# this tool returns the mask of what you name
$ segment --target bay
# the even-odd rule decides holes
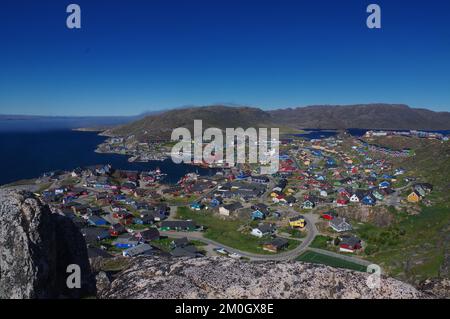
[[[0,185],[6,184],[25,179],[36,178],[47,172],[59,170],[69,170],[79,167],[101,164],[111,164],[115,169],[149,171],[159,167],[163,173],[169,174],[163,181],[169,183],[175,183],[184,175],[191,172],[197,172],[203,175],[212,175],[216,171],[209,169],[201,168],[185,164],[174,164],[171,159],[160,161],[153,161],[146,163],[130,163],[127,156],[116,154],[103,154],[95,153],[96,146],[104,141],[105,137],[100,136],[95,132],[82,132],[63,129],[65,130],[5,131],[0,131]]]

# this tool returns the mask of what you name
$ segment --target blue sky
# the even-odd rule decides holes
[[[0,114],[80,115],[132,115],[147,111],[189,105],[204,105],[216,103],[231,103],[269,108],[302,106],[312,104],[343,104],[380,102],[401,103],[450,112],[450,2],[446,0],[423,1],[335,0],[296,1],[274,0],[196,0],[186,1],[164,0],[27,0],[2,0],[0,4]],[[382,7],[382,30],[371,30],[366,27],[366,6],[376,2]],[[66,6],[71,3],[80,4],[82,11],[82,30],[66,29]]]

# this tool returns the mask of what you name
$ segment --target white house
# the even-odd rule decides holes
[[[343,232],[352,230],[352,225],[347,222],[346,222],[345,218],[343,218],[337,217],[330,221],[329,224],[330,227],[337,232]]]
[[[259,226],[253,229],[252,228],[251,235],[252,235],[260,238],[267,235],[271,235],[275,230],[276,229],[272,226],[274,225],[265,224],[263,224]]]
[[[320,196],[323,197],[327,197],[328,195],[327,191],[323,190],[320,191]]]
[[[123,251],[122,253],[124,257],[132,257],[137,256],[144,253],[151,251],[153,248],[148,244],[139,244],[139,245],[129,248]]]
[[[355,203],[359,203],[360,201],[360,199],[357,194],[353,194],[350,198],[350,202]]]

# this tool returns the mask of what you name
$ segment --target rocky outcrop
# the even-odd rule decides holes
[[[445,299],[450,299],[450,279],[446,278],[436,278],[432,279],[429,279],[420,284],[419,289],[424,292],[436,298]]]
[[[156,258],[136,258],[130,266],[120,273],[116,277],[110,284],[99,286],[98,297],[103,298],[254,298],[413,298],[422,298],[426,296],[411,286],[391,278],[382,277],[379,288],[370,289],[366,283],[369,274],[347,270],[296,262],[246,262],[220,257],[192,259],[168,259],[160,257]]]
[[[0,298],[76,298],[89,294],[95,294],[95,284],[90,269],[86,247],[84,239],[72,221],[63,216],[51,212],[48,206],[44,205],[32,193],[9,190],[0,190]],[[68,289],[66,282],[68,276],[67,267],[72,264],[78,265],[81,270],[81,288]]]
[[[372,223],[377,226],[382,227],[390,226],[393,222],[395,217],[387,208],[383,206],[378,206],[372,207],[361,205],[357,206],[339,207],[335,209],[336,213],[341,217],[347,218],[355,220],[359,222],[368,222]]]

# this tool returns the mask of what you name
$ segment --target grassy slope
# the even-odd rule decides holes
[[[310,251],[306,251],[295,260],[305,262],[314,263],[326,265],[333,267],[340,268],[344,268],[364,272],[366,271],[366,267],[358,264],[341,259]]]
[[[261,254],[272,254],[264,250],[263,250],[261,245],[270,239],[266,238],[260,238],[244,233],[239,230],[244,223],[240,220],[227,220],[221,219],[212,215],[212,212],[194,212],[187,208],[179,208],[177,212],[177,218],[182,219],[190,219],[194,220],[199,224],[206,227],[205,237],[231,247],[244,251]],[[293,249],[300,243],[295,240],[290,240],[288,249]]]
[[[421,206],[421,211],[420,215],[410,216],[400,211],[397,215],[397,222],[388,228],[378,228],[372,225],[363,225],[358,231],[360,236],[368,242],[369,246],[367,250],[368,258],[382,265],[390,274],[411,282],[416,282],[430,277],[445,276],[450,275],[441,272],[441,267],[444,261],[446,251],[449,252],[448,237],[450,229],[450,198],[449,194],[450,176],[450,143],[442,143],[438,141],[434,141],[404,138],[394,138],[392,139],[379,139],[377,143],[394,148],[402,148],[407,147],[415,150],[416,156],[399,162],[398,164],[408,169],[408,175],[418,177],[420,181],[432,183],[435,188],[432,194],[427,197],[434,204],[430,207]]]

